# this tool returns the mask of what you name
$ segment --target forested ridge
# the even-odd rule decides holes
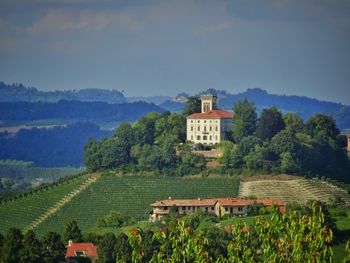
[[[100,130],[99,126],[95,124],[86,122],[81,122],[64,126],[49,128],[42,128],[22,129],[14,135],[6,132],[0,133],[0,159],[5,159],[20,160],[32,162],[35,166],[48,167],[57,167],[68,166],[79,167],[83,165],[83,146],[90,137],[100,139],[111,134],[111,132]]]
[[[119,90],[95,89],[67,90],[65,91],[41,91],[33,87],[25,87],[24,85],[16,83],[14,84],[7,84],[3,82],[0,82],[0,101],[5,101],[9,102],[13,101],[42,102],[57,102],[60,100],[68,100],[91,101],[98,101],[112,103],[122,103],[126,102],[124,95]]]
[[[96,121],[135,121],[143,115],[149,112],[159,112],[164,111],[156,105],[143,102],[126,103],[116,104],[110,104],[103,102],[86,102],[61,100],[60,101],[51,103],[47,102],[0,102],[0,120],[18,120],[16,121],[25,120],[41,120],[58,119],[71,120],[69,119],[87,121],[85,120]]]

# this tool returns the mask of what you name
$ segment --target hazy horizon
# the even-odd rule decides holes
[[[173,96],[181,92],[192,94],[211,88],[234,93],[242,92],[249,88],[261,88],[272,94],[305,96],[350,105],[350,2],[345,0],[295,1],[290,0],[248,1],[239,0],[229,1],[195,1],[171,0],[161,1],[59,0],[3,0],[0,5],[0,80],[9,83],[19,83],[46,91],[91,88],[99,88],[124,90],[125,96]]]

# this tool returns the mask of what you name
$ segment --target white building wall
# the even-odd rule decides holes
[[[215,144],[225,139],[225,133],[231,129],[232,125],[232,119],[191,119],[187,118],[187,140],[195,143],[208,144]]]

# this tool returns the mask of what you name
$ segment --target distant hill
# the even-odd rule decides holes
[[[159,105],[165,101],[170,100],[171,100],[171,97],[169,96],[152,96],[146,97],[142,96],[138,96],[136,97],[126,97],[127,102],[134,102],[143,101],[149,103],[153,103],[157,105]]]
[[[19,101],[36,102],[57,102],[61,100],[67,100],[90,101],[98,101],[110,103],[122,103],[127,102],[123,94],[123,93],[117,90],[97,89],[65,90],[67,91],[41,91],[33,87],[26,87],[21,84],[5,84],[4,82],[0,82],[0,101],[5,102]]]
[[[85,122],[72,124],[66,126],[50,128],[48,129],[44,128],[22,129],[14,135],[5,132],[0,134],[0,159],[23,160],[29,162],[33,162],[34,166],[47,167],[65,167],[63,166],[79,167],[83,166],[83,156],[84,146],[90,137],[94,138],[98,140],[104,137],[111,136],[113,132],[103,131],[95,124]]]
[[[46,102],[0,102],[0,120],[22,121],[29,120],[42,120],[59,119],[85,121],[109,121],[132,122],[138,119],[149,112],[162,112],[163,109],[153,104],[142,102],[115,104],[110,104],[103,102],[90,102],[72,101],[60,100],[62,101],[52,103]]]

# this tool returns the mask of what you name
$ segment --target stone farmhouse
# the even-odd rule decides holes
[[[76,263],[81,262],[81,258],[89,258],[89,260],[93,263],[95,263],[98,257],[97,252],[97,246],[95,246],[91,243],[74,243],[70,240],[68,245],[67,248],[65,258],[67,263]]]
[[[216,110],[215,108],[217,96],[210,94],[206,94],[201,96],[201,113],[195,113],[187,116],[187,140],[196,143],[200,143],[206,145],[210,145],[218,143],[221,141],[226,139],[226,132],[231,131],[232,124],[233,114],[229,112],[222,110]]]
[[[192,213],[198,211],[214,215],[221,217],[225,215],[236,215],[238,216],[247,215],[248,206],[253,205],[259,205],[263,207],[270,207],[274,205],[278,206],[280,212],[285,212],[285,205],[283,201],[279,199],[260,199],[252,200],[254,199],[231,198],[202,199],[201,198],[195,199],[173,199],[169,198],[164,200],[157,201],[151,205],[153,209],[152,213],[150,216],[150,221],[155,221],[169,215],[172,211],[176,210],[175,212],[181,215]]]

